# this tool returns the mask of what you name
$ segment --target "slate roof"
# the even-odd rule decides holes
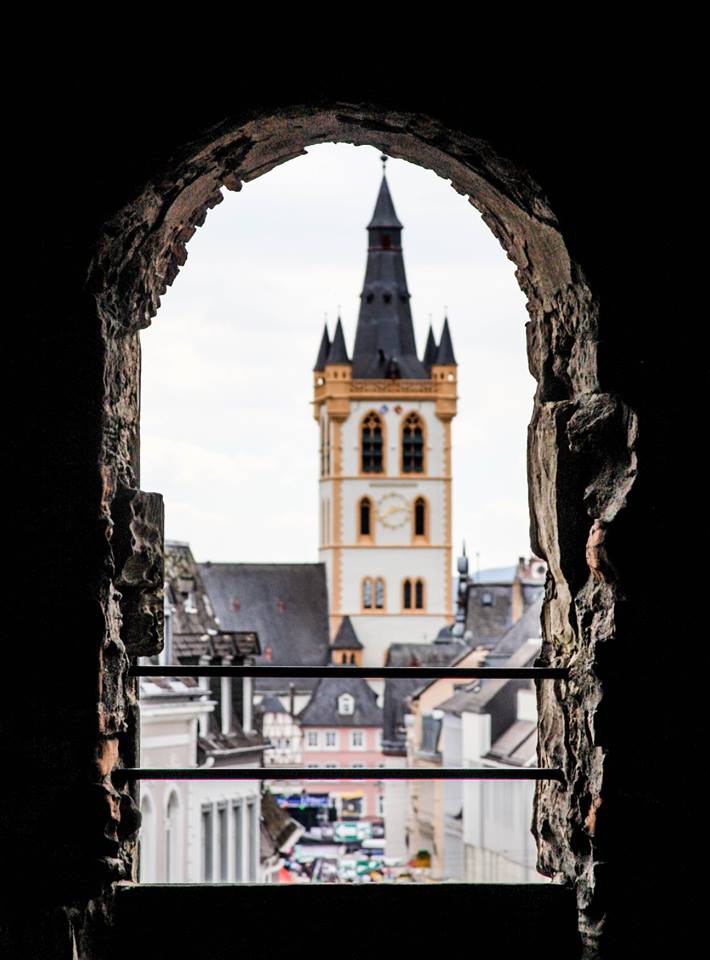
[[[389,679],[385,681],[383,705],[383,752],[393,755],[406,755],[406,736],[404,724],[408,698],[423,685],[421,679]],[[385,666],[448,666],[461,655],[463,649],[468,652],[470,648],[463,648],[461,643],[445,643],[420,644],[393,644],[388,648]]]
[[[335,637],[332,642],[331,647],[334,649],[363,649],[363,645],[359,639],[353,626],[349,616],[345,615],[342,620]]]
[[[432,365],[435,361],[438,349],[431,325],[429,327],[424,353],[422,361],[429,374]]]
[[[361,727],[381,727],[383,723],[383,712],[377,704],[377,698],[365,679],[359,678],[334,678],[321,678],[311,698],[297,718],[302,727],[319,726],[340,727],[344,726]],[[352,714],[339,714],[337,706],[338,697],[345,693],[350,694],[354,700],[354,710]]]
[[[484,757],[515,766],[526,766],[534,764],[537,758],[537,722],[533,720],[517,720],[494,742],[490,750]]]
[[[504,634],[486,657],[486,665],[493,667],[501,666],[524,644],[529,640],[541,638],[541,620],[543,597],[542,591],[539,587],[537,598],[529,605],[521,617]]]
[[[230,631],[250,630],[258,633],[262,653],[254,659],[257,664],[320,666],[330,661],[327,591],[324,564],[267,564],[201,563],[199,567],[221,628]],[[287,690],[288,681],[259,677],[255,682],[256,690]],[[313,690],[316,680],[297,680],[297,690]]]
[[[272,696],[265,696],[258,705],[258,709],[263,713],[288,713],[288,712],[279,698]]]
[[[515,579],[516,567],[482,571],[474,577],[467,590],[465,630],[471,632],[473,640],[477,645],[493,646],[513,624],[513,586]],[[534,603],[542,596],[544,588],[541,582],[522,582],[520,586],[524,610]]]

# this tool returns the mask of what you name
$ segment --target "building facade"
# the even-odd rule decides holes
[[[438,344],[430,327],[423,357],[417,355],[401,241],[402,225],[397,216],[384,175],[369,227],[367,263],[352,359],[348,354],[340,318],[331,341],[326,327],[314,370],[314,415],[320,429],[319,557],[325,565],[328,587],[331,636],[335,636],[343,618],[348,616],[362,647],[363,665],[382,665],[388,646],[398,642],[430,642],[452,617],[451,538],[451,422],[457,411],[457,368],[447,319]]]

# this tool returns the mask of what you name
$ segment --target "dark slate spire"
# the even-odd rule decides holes
[[[436,343],[431,324],[430,323],[425,349],[422,360],[423,364],[429,373],[432,365],[435,362],[438,348]]]
[[[349,363],[346,346],[340,316],[338,319],[333,340],[328,353],[327,363]]]
[[[444,324],[440,341],[435,362],[437,364],[443,364],[456,365],[456,363],[448,322],[448,318],[445,318]]]
[[[383,176],[380,189],[375,208],[372,218],[367,228],[369,230],[376,228],[388,228],[401,230],[403,226],[397,217],[387,183],[385,174],[383,169]]]
[[[325,324],[323,333],[317,357],[316,363],[314,367],[314,371],[323,371],[326,363],[329,351],[331,346],[327,328],[327,324]]]
[[[428,379],[428,372],[417,356],[401,243],[402,225],[396,214],[384,174],[373,216],[367,228],[369,237],[367,261],[353,355],[353,379],[385,379],[390,377]]]
[[[363,649],[363,645],[357,636],[349,616],[345,615],[343,618],[331,646],[334,649],[343,649],[350,650]]]

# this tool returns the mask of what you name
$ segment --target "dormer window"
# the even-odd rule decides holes
[[[354,712],[354,698],[348,693],[339,695],[337,702],[338,706],[338,713],[341,715],[352,715]]]
[[[486,591],[482,594],[481,599],[481,606],[493,606],[493,596],[491,592]]]

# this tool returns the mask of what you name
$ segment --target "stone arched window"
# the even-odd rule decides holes
[[[380,415],[374,411],[370,411],[362,421],[361,430],[361,473],[384,473],[384,427]]]
[[[402,607],[406,610],[412,609],[413,602],[412,591],[412,580],[408,578],[403,581],[402,590]]]
[[[367,577],[362,580],[361,589],[361,596],[362,608],[365,610],[369,610],[373,609],[373,581],[371,577]]]
[[[385,581],[381,576],[375,579],[375,609],[385,609]]]
[[[405,417],[402,427],[402,473],[423,473],[425,468],[424,455],[424,426],[422,418],[416,412],[412,412]]]

